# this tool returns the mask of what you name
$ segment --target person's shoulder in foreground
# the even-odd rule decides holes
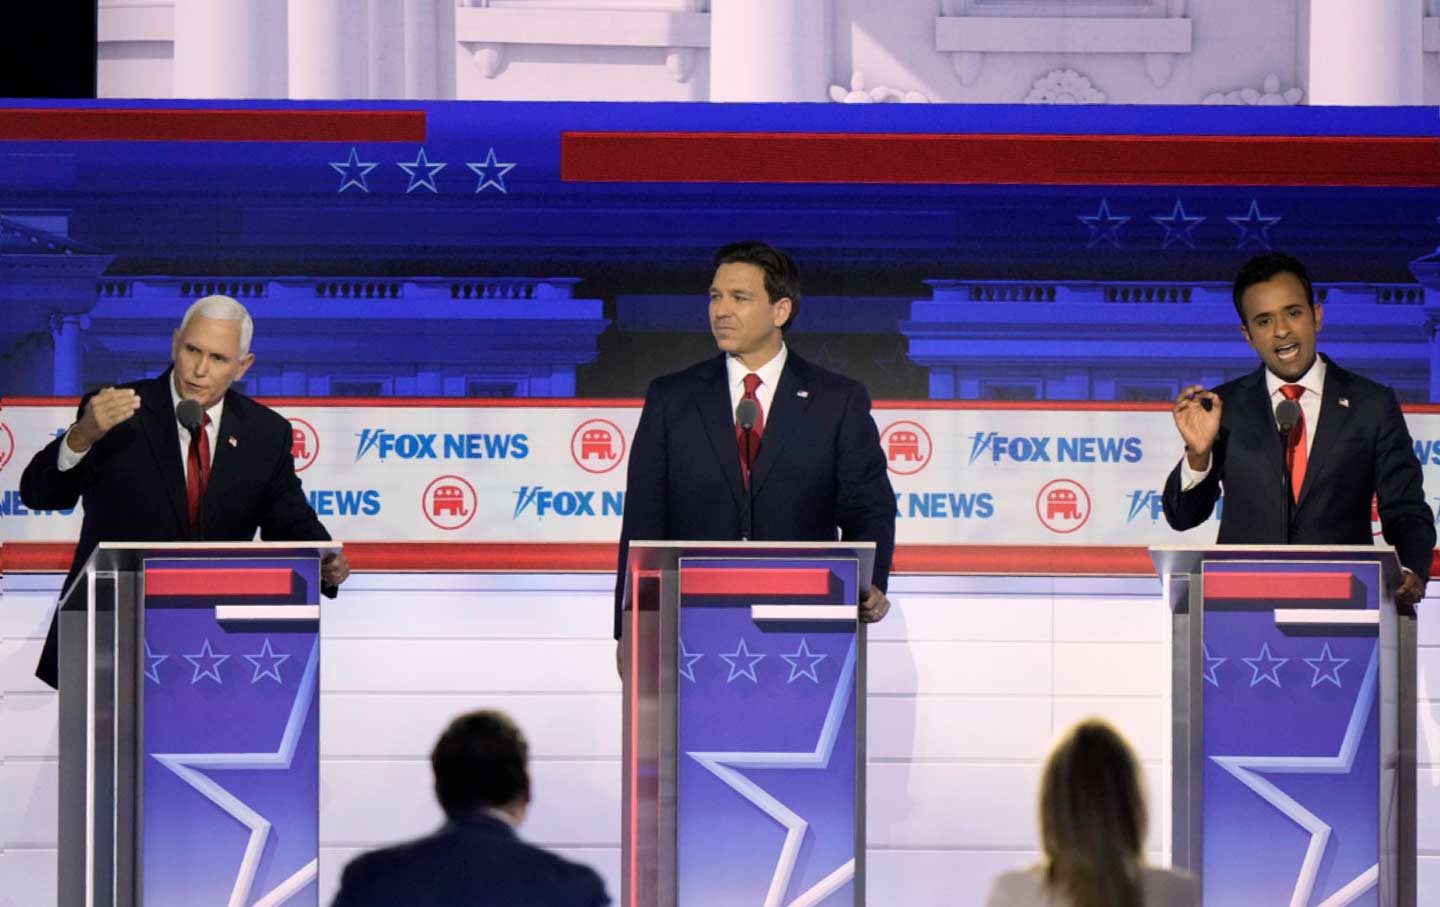
[[[1065,895],[1050,888],[1045,883],[1043,865],[1036,865],[1003,873],[993,881],[989,895],[985,903],[986,907],[1062,907],[1068,903]],[[1199,907],[1199,889],[1196,880],[1190,875],[1182,871],[1149,866],[1141,868],[1141,883],[1146,907]]]

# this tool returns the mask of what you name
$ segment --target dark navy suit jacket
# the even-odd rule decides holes
[[[1328,357],[1318,427],[1313,439],[1299,501],[1290,506],[1290,535],[1285,539],[1284,453],[1275,423],[1264,367],[1215,389],[1223,403],[1221,426],[1206,479],[1188,492],[1181,492],[1181,468],[1178,463],[1167,480],[1162,503],[1168,523],[1178,531],[1192,528],[1209,518],[1223,486],[1224,505],[1217,542],[1223,544],[1372,544],[1371,500],[1376,497],[1385,541],[1395,547],[1402,565],[1427,579],[1436,538],[1433,514],[1424,496],[1422,470],[1393,390],[1336,366]]]
[[[332,907],[559,907],[602,907],[611,903],[600,877],[593,869],[569,861],[520,840],[505,822],[487,815],[451,821],[429,837],[360,855],[346,867]]]
[[[59,437],[34,456],[21,477],[20,494],[27,508],[52,510],[68,509],[83,501],[84,515],[79,539],[64,587],[68,587],[99,542],[165,542],[197,539],[189,523],[186,486],[177,424],[169,386],[171,370],[158,377],[126,384],[140,395],[141,406],[134,416],[105,434],[72,470],[58,470]],[[294,468],[291,425],[283,416],[232,390],[226,393],[203,504],[205,541],[251,541],[259,529],[262,539],[321,541],[331,538],[308,503]],[[53,621],[35,674],[52,687],[57,684],[57,622]],[[83,413],[88,394],[77,411],[77,420]]]
[[[895,500],[866,389],[860,383],[812,365],[790,349],[769,410],[752,476],[754,507],[752,539],[764,541],[869,541],[877,543],[872,585],[885,590],[894,548]],[[725,359],[722,354],[680,372],[654,380],[648,391],[630,456],[615,598],[615,637],[619,639],[626,558],[630,540],[739,540],[749,504],[741,473]]]

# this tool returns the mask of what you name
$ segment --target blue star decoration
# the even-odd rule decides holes
[[[1177,199],[1170,216],[1152,215],[1151,219],[1164,228],[1165,232],[1162,249],[1168,249],[1173,243],[1182,242],[1191,249],[1195,248],[1193,232],[1196,226],[1206,220],[1206,216],[1186,216],[1182,201]]]
[[[289,658],[289,654],[277,654],[273,650],[268,636],[264,641],[260,652],[253,655],[243,655],[244,658],[251,662],[255,669],[252,685],[267,677],[271,677],[278,683],[283,683],[278,667]]]
[[[1130,220],[1130,216],[1113,215],[1110,211],[1107,198],[1102,200],[1095,215],[1077,215],[1077,219],[1086,224],[1091,232],[1086,247],[1090,249],[1103,242],[1108,242],[1116,248],[1121,248],[1117,233],[1119,228]]]
[[[191,681],[192,685],[204,678],[211,678],[218,684],[223,683],[219,673],[219,666],[231,656],[214,654],[207,637],[202,643],[201,651],[193,655],[183,655],[185,659],[191,663],[194,669],[194,674]],[[206,663],[203,668],[202,662]]]
[[[329,165],[343,178],[338,191],[342,193],[352,186],[357,187],[363,192],[369,192],[366,180],[367,174],[380,164],[376,162],[360,162],[357,150],[353,146],[346,161],[342,162],[330,162]]]
[[[780,657],[788,663],[791,669],[788,682],[793,683],[798,677],[807,677],[818,684],[819,680],[815,667],[828,656],[823,653],[813,653],[809,650],[807,640],[802,636],[799,647],[795,653],[791,654],[780,653]]]
[[[1252,241],[1259,247],[1267,251],[1272,248],[1268,235],[1268,230],[1283,219],[1278,216],[1266,217],[1261,215],[1258,200],[1252,199],[1247,214],[1238,216],[1229,216],[1225,218],[1241,232],[1235,248],[1242,249]]]
[[[318,639],[312,648],[278,747],[274,752],[165,754],[152,754],[154,758],[207,799],[243,825],[249,832],[247,844],[232,890],[229,904],[280,904],[318,876],[318,860],[313,860],[259,899],[252,900],[250,896],[273,824],[205,773],[210,770],[255,770],[286,771],[290,769],[315,695],[318,673]]]
[[[726,661],[730,668],[727,682],[732,682],[738,677],[746,677],[752,681],[758,683],[758,679],[755,673],[755,665],[766,656],[750,652],[743,637],[739,641],[735,653],[719,653],[719,657]],[[745,662],[742,667],[741,661]]]
[[[1262,643],[1261,653],[1256,658],[1242,658],[1252,669],[1253,675],[1250,684],[1252,688],[1262,682],[1269,682],[1274,684],[1278,689],[1281,685],[1278,675],[1279,668],[1289,661],[1289,658],[1278,658],[1271,654],[1267,643]]]
[[[693,672],[693,667],[696,661],[704,657],[702,653],[692,653],[687,650],[682,638],[679,643],[680,647],[680,652],[679,659],[681,662],[679,669],[679,674],[694,683],[695,679]]]
[[[1312,681],[1312,688],[1326,682],[1332,683],[1338,688],[1344,688],[1337,671],[1348,662],[1350,658],[1338,658],[1333,655],[1327,642],[1325,643],[1320,656],[1316,658],[1307,658],[1301,659],[1314,670],[1314,677]]]
[[[1215,672],[1218,667],[1229,659],[1228,658],[1212,656],[1208,650],[1208,646],[1202,643],[1202,647],[1203,657],[1205,664],[1203,671],[1204,680],[1210,683],[1218,688],[1220,685],[1216,676]]]
[[[169,658],[168,654],[155,655],[152,651],[149,643],[147,639],[144,644],[145,650],[145,657],[147,665],[144,671],[145,677],[157,684],[161,684],[157,669],[159,665]]]
[[[1354,764],[1364,730],[1374,702],[1378,675],[1378,644],[1374,650],[1338,751],[1335,756],[1212,756],[1211,759],[1266,802],[1310,834],[1310,840],[1298,874],[1290,903],[1309,905],[1332,834],[1332,827],[1262,775],[1277,773],[1350,775]],[[1378,883],[1378,862],[1339,888],[1325,904],[1349,904]]]
[[[477,194],[492,186],[502,193],[509,194],[504,181],[504,176],[517,165],[512,162],[508,163],[498,162],[493,146],[489,150],[485,161],[466,163],[467,167],[479,176],[479,182],[475,191]]]
[[[436,175],[448,165],[444,163],[433,163],[428,160],[423,145],[419,150],[416,160],[412,163],[398,162],[397,166],[403,170],[409,177],[409,182],[406,190],[407,194],[418,188],[425,188],[438,195],[438,190],[435,180]]]
[[[721,781],[786,829],[785,835],[765,904],[783,904],[809,825],[808,821],[740,771],[744,769],[823,770],[829,766],[854,687],[856,644],[852,640],[814,749],[810,752],[691,752],[687,753]],[[829,894],[838,890],[854,877],[855,866],[853,858],[831,872],[788,904],[821,904]]]

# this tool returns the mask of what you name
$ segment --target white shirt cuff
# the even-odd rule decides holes
[[[57,467],[60,472],[66,472],[78,465],[89,450],[89,448],[77,453],[71,449],[68,443],[69,432],[67,432],[59,447]]]
[[[1186,492],[1190,491],[1207,478],[1213,461],[1203,470],[1196,471],[1190,467],[1188,456],[1183,456],[1181,462],[1181,491]]]

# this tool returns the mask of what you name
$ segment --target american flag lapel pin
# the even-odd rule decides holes
[[[1348,408],[1350,404],[1348,398],[1340,397],[1337,401],[1339,406],[1346,408]]]
[[[227,437],[227,441],[232,448],[238,448],[238,441],[235,436],[232,435]]]
[[[809,394],[808,390],[800,390],[796,392],[796,396],[802,398],[808,399]]]

